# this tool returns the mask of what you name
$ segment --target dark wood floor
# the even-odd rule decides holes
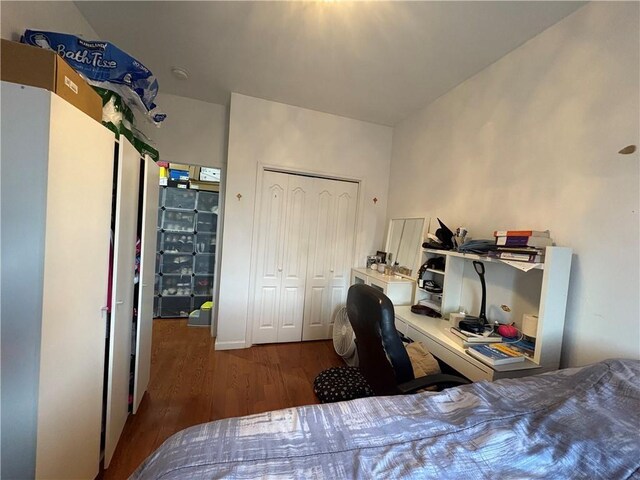
[[[242,350],[214,351],[214,341],[207,328],[187,327],[186,320],[163,320],[154,320],[151,374],[149,388],[136,415],[130,415],[109,468],[101,474],[103,479],[126,479],[143,460],[171,435],[187,427],[213,420],[256,413],[293,406],[318,403],[311,387],[315,376],[324,369],[343,364],[341,359],[335,354],[331,341],[323,341],[257,346]]]

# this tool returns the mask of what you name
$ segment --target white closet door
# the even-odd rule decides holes
[[[255,291],[253,313],[253,343],[272,343],[278,341],[280,295],[281,291],[282,262],[284,243],[285,219],[287,205],[288,175],[280,173],[264,171],[262,179],[262,190],[259,206],[258,241],[256,265]]]
[[[337,308],[344,304],[350,280],[350,271],[353,263],[358,186],[356,183],[323,179],[315,179],[316,185],[315,205],[308,256],[309,267],[306,292],[303,340],[313,340],[331,338],[332,334],[333,316]]]
[[[109,360],[106,415],[105,452],[104,467],[108,467],[125,424],[128,414],[132,322],[135,257],[140,167],[140,157],[134,147],[122,136],[120,140],[117,180],[116,213],[114,240],[112,301],[108,361]]]
[[[106,316],[103,308],[106,303],[114,136],[92,119],[52,93],[49,151],[43,298],[37,423],[36,478],[58,478],[93,479],[99,471]],[[34,114],[32,110],[19,112],[18,116]],[[24,100],[19,107],[26,108]]]
[[[159,168],[153,160],[147,156],[144,161],[144,172],[142,201],[144,202],[141,210],[142,214],[140,269],[140,279],[138,303],[138,317],[136,337],[136,351],[134,380],[133,413],[136,413],[149,383],[150,373],[152,333],[154,286],[156,245],[157,241],[157,227],[159,184]]]
[[[296,175],[288,175],[288,186],[282,261],[278,268],[281,274],[280,306],[277,342],[289,342],[300,341],[302,337],[307,263],[309,228],[313,211],[309,203],[315,179]]]
[[[301,340],[303,323],[309,227],[311,211],[308,203],[313,185],[313,179],[307,177],[273,172],[264,172],[259,222],[254,312],[253,343],[293,342]]]
[[[347,292],[350,285],[350,270],[354,266],[355,244],[355,238],[357,211],[358,184],[347,182],[335,182],[336,200],[334,214],[336,220],[334,228],[334,246],[330,268],[330,277],[328,301],[328,315],[323,318],[327,327],[325,338],[332,338],[333,322],[334,316],[337,310],[346,303]]]

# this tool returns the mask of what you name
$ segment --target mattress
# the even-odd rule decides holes
[[[138,468],[131,479],[274,478],[381,478],[433,478],[550,479],[554,478],[615,479],[640,478],[640,362],[632,360],[609,360],[586,367],[569,369],[531,377],[476,383],[449,389],[442,392],[388,397],[373,397],[331,404],[306,406],[211,422],[187,429],[172,436]]]

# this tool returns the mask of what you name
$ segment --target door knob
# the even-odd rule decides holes
[[[282,272],[283,268],[282,267],[278,267],[278,271],[281,272]]]
[[[116,305],[120,305],[124,304],[124,301],[116,301]]]

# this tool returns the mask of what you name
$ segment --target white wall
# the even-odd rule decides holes
[[[39,29],[73,34],[88,39],[98,39],[99,37],[72,1],[37,1],[33,2],[19,1],[0,1],[0,14],[1,18],[0,29],[0,34],[2,38],[19,42],[20,37],[26,29]]]
[[[573,247],[574,254],[563,346],[563,366],[576,366],[611,357],[640,357],[639,258],[639,153],[625,156],[617,153],[624,145],[639,144],[639,3],[590,3],[399,124],[394,130],[388,217],[411,215],[438,216],[452,228],[465,224],[474,238],[490,238],[494,229],[521,228],[550,229],[556,244]]]
[[[160,160],[179,163],[213,167],[220,167],[226,164],[227,116],[227,106],[220,105],[174,95],[159,93],[155,102],[167,116],[166,120],[158,127],[138,119],[138,124],[141,130],[152,139],[160,153]]]
[[[356,264],[364,264],[366,255],[382,247],[385,230],[386,204],[392,133],[391,128],[233,93],[231,101],[223,244],[216,348],[244,348],[248,328],[252,327],[248,315],[254,209],[259,164],[337,177],[361,180],[358,229],[356,244]]]

